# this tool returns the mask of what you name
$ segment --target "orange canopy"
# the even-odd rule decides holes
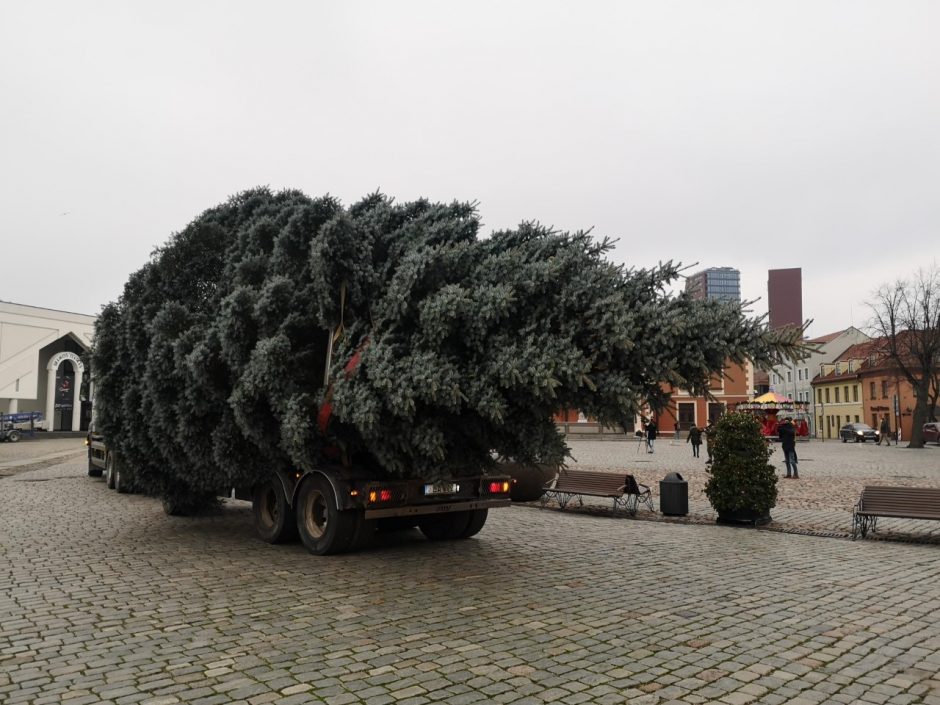
[[[752,401],[758,403],[792,403],[792,400],[788,397],[771,391],[754,398]]]

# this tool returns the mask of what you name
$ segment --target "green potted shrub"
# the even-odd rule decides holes
[[[743,413],[730,413],[723,416],[713,427],[708,440],[712,454],[712,463],[704,490],[721,523],[737,523],[760,524],[770,522],[770,509],[775,506],[777,495],[777,479],[775,471],[768,461],[772,450],[762,434],[760,424],[754,416]]]

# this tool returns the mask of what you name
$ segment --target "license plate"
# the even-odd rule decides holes
[[[459,486],[457,483],[441,482],[424,485],[424,495],[435,495],[454,494],[459,491]]]

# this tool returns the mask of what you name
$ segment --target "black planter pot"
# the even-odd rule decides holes
[[[750,509],[741,509],[743,510],[725,511],[718,511],[717,523],[728,525],[735,525],[742,526],[746,525],[755,526],[770,523],[772,519],[768,511],[762,513],[758,511]]]
[[[510,495],[511,500],[515,502],[529,502],[538,500],[544,493],[544,486],[554,478],[556,471],[553,467],[542,465],[535,466],[512,463],[506,463],[500,466],[499,471],[505,474],[509,474],[513,479]]]

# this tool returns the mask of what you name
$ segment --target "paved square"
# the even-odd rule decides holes
[[[0,702],[5,703],[317,703],[572,703],[940,703],[940,546],[889,541],[853,541],[704,525],[627,520],[596,513],[563,512],[522,505],[494,511],[480,536],[464,541],[431,544],[414,531],[384,537],[375,547],[357,554],[319,559],[297,545],[273,547],[254,539],[247,504],[233,503],[208,517],[168,518],[155,498],[117,494],[86,474],[80,458],[0,478]],[[907,463],[904,449],[838,448],[857,468],[877,450],[913,482],[936,483],[940,454],[930,449]],[[830,450],[805,449],[807,484],[842,477]],[[600,449],[576,444],[576,453],[613,470],[635,449],[628,443],[608,442]],[[670,464],[665,445],[654,462],[644,463],[650,483]],[[687,448],[675,445],[676,464]]]

